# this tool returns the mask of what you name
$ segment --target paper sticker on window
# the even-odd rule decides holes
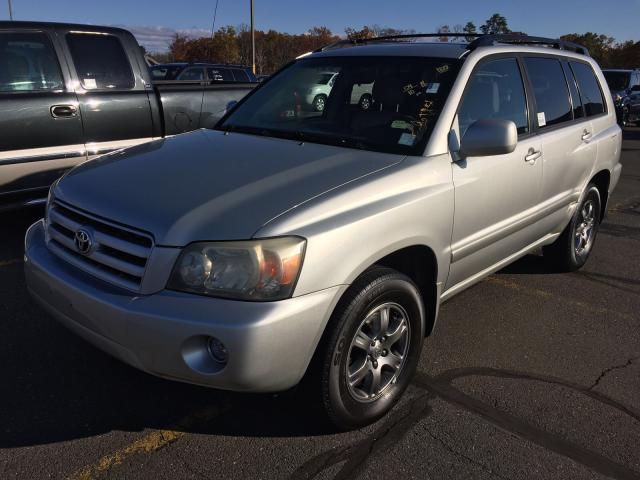
[[[425,90],[425,93],[430,94],[435,94],[438,92],[440,85],[440,83],[428,83]]]
[[[401,129],[412,130],[412,127],[410,123],[406,121],[400,120],[394,120],[391,125],[391,128],[397,129]]]
[[[398,144],[402,145],[413,146],[415,141],[415,135],[408,133],[403,133],[398,141]]]
[[[90,78],[88,79],[84,79],[83,81],[83,85],[85,89],[95,89],[97,88],[97,84],[95,79]]]
[[[537,114],[538,126],[541,127],[542,127],[546,125],[546,119],[545,114],[544,112],[540,112]]]

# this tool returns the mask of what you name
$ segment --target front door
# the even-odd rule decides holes
[[[474,70],[460,105],[454,128],[459,138],[463,138],[466,129],[474,122],[483,119],[502,119],[514,121],[518,130],[519,138],[515,151],[509,154],[459,159],[452,164],[455,193],[455,211],[452,238],[452,261],[446,289],[462,288],[467,280],[471,280],[504,259],[518,252],[535,240],[536,235],[531,228],[532,216],[540,199],[542,176],[542,154],[539,140],[532,132],[520,63],[516,58],[500,57],[484,61]]]
[[[46,188],[67,169],[82,160],[86,159],[80,113],[77,100],[70,81],[66,63],[58,61],[60,57],[54,43],[47,33],[40,31],[14,31],[0,29],[0,205],[20,201],[24,198],[41,197],[46,194]]]

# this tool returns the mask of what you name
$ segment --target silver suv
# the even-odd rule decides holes
[[[200,130],[105,155],[77,167],[52,186],[44,219],[31,226],[26,235],[25,275],[32,296],[65,325],[101,349],[139,369],[169,379],[236,391],[268,392],[287,390],[304,380],[317,387],[316,397],[338,428],[356,428],[382,417],[399,399],[415,371],[425,337],[433,331],[440,303],[540,246],[554,269],[573,270],[582,267],[592,250],[609,197],[620,176],[621,131],[617,125],[611,95],[598,65],[578,46],[519,37],[515,46],[510,37],[484,36],[469,44],[437,43],[389,39],[333,46],[298,59],[245,97],[211,130]],[[322,112],[301,108],[300,92],[308,91],[322,72],[336,72],[335,81]],[[352,94],[354,87],[371,84],[372,102],[365,110]]]

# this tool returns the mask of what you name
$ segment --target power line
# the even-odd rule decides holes
[[[216,19],[218,6],[219,0],[216,0],[216,4],[215,6],[213,20],[211,32],[211,37],[213,38],[214,36]]]

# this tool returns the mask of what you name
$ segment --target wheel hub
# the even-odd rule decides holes
[[[350,394],[358,401],[365,402],[373,401],[383,395],[396,381],[404,365],[408,353],[410,333],[410,325],[408,315],[402,306],[390,302],[378,306],[368,313],[356,331],[351,343],[346,369],[346,376]]]

